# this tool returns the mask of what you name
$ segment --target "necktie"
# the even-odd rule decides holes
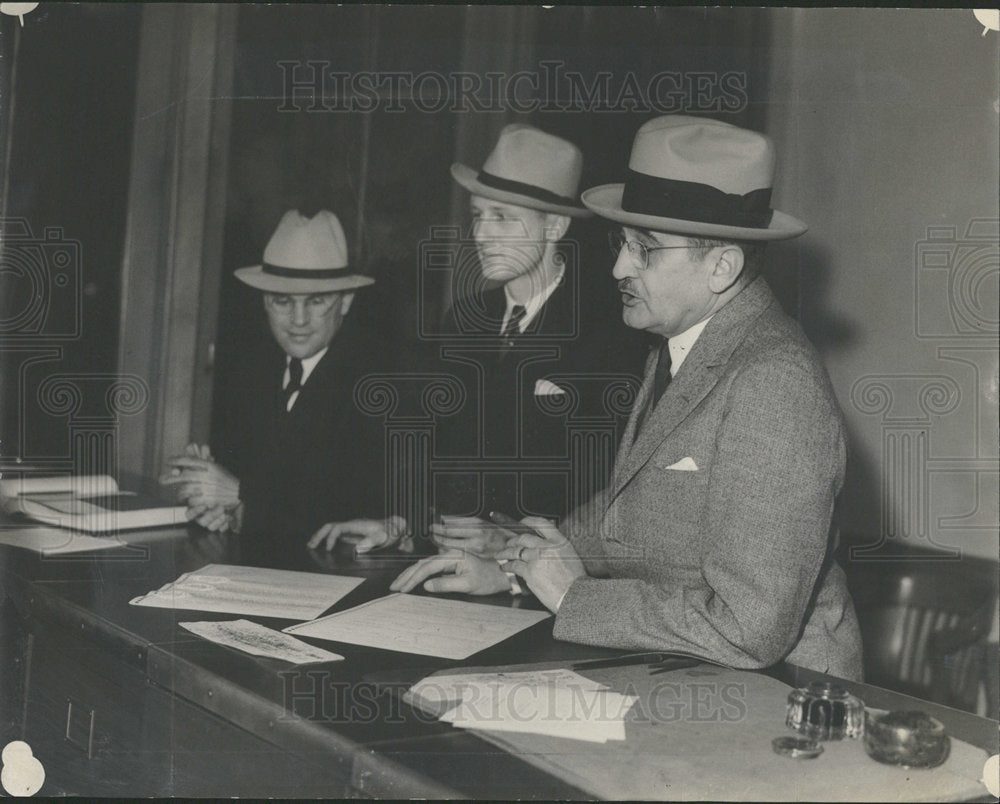
[[[514,305],[506,325],[501,333],[502,337],[507,338],[519,333],[518,326],[521,321],[524,317],[526,313],[526,308],[521,305]]]
[[[289,362],[288,366],[289,376],[289,381],[283,392],[283,399],[285,411],[289,410],[289,403],[293,394],[302,389],[302,382],[303,368],[301,360],[297,358],[292,358]]]
[[[671,379],[671,372],[672,362],[669,350],[669,343],[668,339],[664,339],[660,347],[657,364],[654,377],[653,394],[653,406],[657,403],[662,396]]]
[[[671,367],[672,363],[669,350],[669,340],[664,338],[660,346],[654,376],[652,392],[637,423],[634,437],[637,438],[641,430],[655,406],[662,396],[671,380]]]

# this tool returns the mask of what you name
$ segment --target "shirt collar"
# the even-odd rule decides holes
[[[545,288],[533,296],[524,305],[525,313],[518,325],[519,332],[523,333],[544,304],[562,282],[565,268],[563,268],[551,283]],[[505,329],[512,313],[513,309],[517,304],[511,297],[507,285],[504,285],[504,292],[506,300],[506,309],[501,326],[501,333]]]
[[[312,372],[318,363],[326,353],[330,346],[324,348],[312,356],[301,360],[303,370],[300,384],[304,385]],[[287,382],[287,370],[292,358],[286,354],[286,384]]]
[[[668,345],[671,361],[671,377],[675,376],[698,338],[713,316],[709,316],[678,335],[669,339]]]

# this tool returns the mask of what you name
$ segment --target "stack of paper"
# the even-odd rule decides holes
[[[323,574],[228,565],[210,564],[194,572],[184,574],[178,580],[130,601],[131,605],[232,613],[296,620],[309,620],[315,618],[359,585],[364,579]]]
[[[101,533],[140,528],[181,525],[187,524],[186,508],[128,492],[121,492],[113,478],[103,475],[87,476],[65,476],[41,478],[19,477],[0,481],[0,501],[6,513],[18,513],[45,524],[95,533]]]
[[[637,700],[635,696],[623,695],[567,669],[455,675],[437,675],[424,679],[409,690],[406,700],[433,713],[447,707],[439,719],[460,728],[539,734],[600,743],[625,739],[625,717]]]
[[[116,534],[112,537],[90,536],[77,531],[31,524],[14,527],[0,526],[0,544],[26,549],[47,557],[73,553],[83,553],[149,543],[171,539],[181,539],[188,536],[187,528],[161,528],[153,530],[139,530]]]

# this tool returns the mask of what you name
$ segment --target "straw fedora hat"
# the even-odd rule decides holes
[[[671,115],[653,119],[642,126],[634,138],[626,182],[593,187],[583,193],[583,203],[600,216],[627,225],[650,230],[705,237],[763,241],[793,238],[806,231],[806,225],[788,214],[770,208],[775,159],[774,148],[767,136],[708,118]]]
[[[583,161],[582,151],[570,142],[525,124],[511,124],[504,127],[495,146],[479,172],[461,163],[454,163],[450,169],[455,180],[472,194],[541,211],[576,217],[590,217],[592,213],[579,204],[577,196]]]
[[[264,251],[262,264],[240,268],[234,271],[235,276],[249,286],[266,292],[296,294],[324,293],[349,290],[373,284],[373,278],[353,273],[348,267],[348,255],[346,238],[339,220],[332,212],[323,209],[311,218],[304,217],[295,209],[285,213]]]

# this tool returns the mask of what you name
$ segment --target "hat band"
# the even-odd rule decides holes
[[[622,210],[629,212],[710,224],[748,228],[767,228],[771,220],[771,188],[758,189],[743,195],[729,194],[709,185],[651,176],[629,169],[622,196]]]
[[[578,206],[575,199],[557,194],[544,188],[518,181],[498,177],[485,171],[479,171],[477,178],[480,184],[498,190],[528,196],[540,201],[561,206]]]
[[[264,262],[262,266],[262,272],[274,276],[293,279],[331,279],[343,277],[352,273],[350,268],[306,269],[283,267]]]

